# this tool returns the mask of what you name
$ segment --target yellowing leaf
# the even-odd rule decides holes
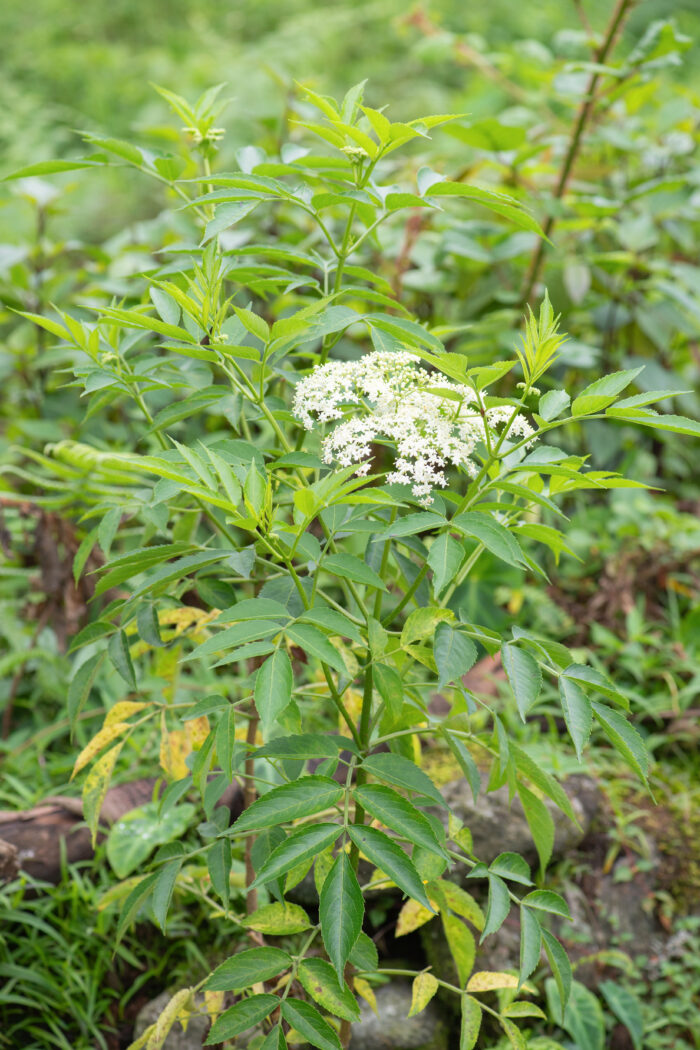
[[[179,991],[172,997],[159,1017],[146,1045],[146,1050],[161,1050],[167,1036],[176,1020],[182,1020],[184,1029],[194,1006],[192,989],[186,988]]]
[[[362,693],[358,690],[348,689],[343,696],[343,702],[353,722],[358,723],[361,715],[363,699]],[[339,713],[338,724],[338,732],[342,735],[350,736],[348,727],[343,716]]]
[[[506,988],[518,988],[518,978],[508,973],[492,971],[480,971],[473,974],[469,980],[467,987],[467,992],[484,992]]]
[[[110,725],[105,725],[78,755],[74,767],[71,779],[95,757],[101,751],[112,742],[126,730],[130,729],[129,723],[124,722],[117,722]]]
[[[123,740],[108,751],[96,761],[86,777],[83,789],[82,796],[84,817],[92,834],[92,842],[94,847],[96,838],[99,815],[117,759],[123,745]]]
[[[210,1017],[215,1018],[220,1013],[223,1008],[226,993],[222,991],[213,991],[205,990],[204,995],[205,1003],[207,1011]]]
[[[188,770],[185,760],[192,750],[186,729],[161,732],[160,764],[168,779],[172,781],[181,779],[188,775]]]
[[[355,977],[354,982],[354,990],[365,1000],[376,1015],[379,1016],[378,1013],[376,997],[373,989],[367,981],[359,977]]]
[[[210,729],[210,724],[206,714],[195,719],[187,721],[187,729],[190,738],[191,750],[199,750],[209,733]]]
[[[423,1010],[434,996],[439,986],[438,980],[429,972],[424,971],[415,978],[412,985],[412,1000],[410,1009],[408,1015],[409,1018],[417,1014]]]
[[[125,701],[120,701],[113,706],[106,715],[103,728],[122,721],[141,711],[148,706],[145,702]]]
[[[395,931],[395,937],[399,937],[412,932],[435,917],[434,914],[417,901],[409,898],[404,904],[401,909],[397,921]]]

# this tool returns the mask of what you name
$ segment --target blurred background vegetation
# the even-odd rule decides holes
[[[590,69],[591,49],[615,7],[613,0],[491,0],[486,4],[436,0],[411,7],[401,0],[233,0],[117,0],[94,4],[9,0],[0,6],[0,176],[44,159],[85,155],[82,132],[122,137],[183,156],[181,131],[152,82],[192,99],[217,82],[233,100],[219,121],[226,130],[217,166],[224,171],[238,167],[241,149],[254,145],[274,158],[289,135],[296,79],[336,97],[365,77],[369,105],[389,105],[393,120],[440,112],[466,114],[452,129],[434,132],[430,165],[520,196],[542,223],[552,214],[559,220],[532,302],[546,283],[569,339],[557,380],[572,389],[605,371],[646,365],[637,387],[689,391],[669,398],[664,408],[700,418],[700,157],[700,8],[696,0],[642,0],[634,5],[616,48],[562,210],[552,191]],[[700,912],[700,788],[697,717],[700,688],[700,485],[696,442],[673,435],[649,439],[630,427],[592,429],[585,436],[571,428],[570,449],[589,454],[599,469],[618,469],[666,492],[618,490],[610,501],[571,499],[569,543],[582,560],[550,558],[551,588],[485,560],[463,601],[486,625],[520,622],[570,643],[631,691],[645,740],[657,761],[652,782],[663,809],[654,825],[635,787],[601,748],[588,759],[588,771],[606,786],[597,847],[611,879],[642,879],[653,865],[661,873],[648,898],[660,927],[682,946],[651,974],[641,960],[631,985],[645,1003],[649,1050],[697,1048],[697,928],[686,917]],[[48,311],[50,302],[72,309],[126,294],[160,245],[182,233],[168,194],[124,167],[7,183],[0,193],[0,457],[15,470],[11,485],[30,498],[37,489],[25,451],[65,437],[129,445],[132,423],[117,413],[91,417],[49,353],[49,341],[14,311]],[[216,937],[196,902],[187,901],[167,940],[154,932],[127,942],[119,962],[133,988],[101,981],[111,967],[109,916],[86,926],[83,916],[109,882],[102,853],[94,868],[36,904],[20,885],[0,892],[7,920],[0,944],[0,976],[18,959],[38,974],[29,1002],[45,1004],[55,1046],[92,1047],[98,1031],[118,1029],[142,988],[152,993],[201,965],[193,930]],[[0,569],[0,703],[16,708],[0,754],[4,764],[0,804],[15,810],[67,789],[74,751],[64,715],[71,661],[64,651],[72,622],[62,592],[46,593],[31,516],[8,510],[3,522],[4,561]],[[475,211],[444,215],[409,236],[389,233],[383,246],[388,281],[400,284],[407,303],[427,324],[464,325],[457,344],[477,364],[510,351],[519,328],[534,238]],[[0,999],[0,1046],[45,1046],[47,1018],[29,1033],[25,998],[16,990]],[[556,731],[554,703],[538,725],[508,726],[549,766]],[[579,854],[561,863],[561,885],[586,884],[592,856]],[[149,774],[158,763],[151,740],[125,774]],[[76,523],[69,542],[56,533],[52,541],[66,561],[89,527]],[[91,979],[67,986],[56,969],[54,942],[69,967]],[[114,702],[115,682],[103,681],[85,715]],[[422,142],[408,150],[407,172],[421,162]],[[559,771],[579,769],[572,751],[560,759]],[[76,1020],[74,1004],[80,997],[88,1006]],[[605,1021],[610,1038],[617,1022],[609,1012]],[[59,934],[41,937],[42,921]]]

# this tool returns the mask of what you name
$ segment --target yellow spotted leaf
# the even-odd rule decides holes
[[[395,931],[395,937],[403,936],[414,931],[435,917],[433,912],[430,911],[417,901],[409,898],[403,905],[400,911],[397,921]]]
[[[436,993],[439,986],[437,979],[431,973],[424,971],[415,978],[412,985],[412,1000],[410,1009],[408,1015],[409,1018],[421,1012],[427,1005]]]
[[[131,728],[129,724],[125,722],[117,722],[110,725],[105,725],[78,755],[74,767],[71,779],[93,759],[98,754],[109,744],[111,743],[125,731]]]
[[[508,973],[493,971],[478,971],[471,976],[467,985],[467,991],[471,993],[487,992],[499,989],[518,987],[518,978]]]
[[[192,750],[186,729],[161,732],[160,764],[168,779],[172,781],[184,778],[189,773],[185,760]]]
[[[376,997],[372,986],[364,979],[359,977],[355,977],[354,982],[354,990],[365,1000],[376,1015],[379,1016],[378,1011]]]
[[[144,709],[148,706],[145,702],[125,701],[119,701],[110,709],[105,718],[104,728],[115,723],[121,722]]]
[[[210,729],[210,724],[206,714],[195,719],[189,720],[186,724],[191,746],[191,750],[199,750],[209,733]]]
[[[95,844],[100,811],[109,785],[116,761],[123,745],[123,741],[120,741],[95,762],[85,779],[82,795],[84,817],[92,834],[93,848]]]

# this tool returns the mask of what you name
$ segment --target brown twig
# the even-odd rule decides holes
[[[596,70],[591,75],[573,127],[553,196],[554,200],[561,200],[566,192],[573,169],[582,145],[586,128],[590,121],[595,110],[597,99],[596,91],[602,75],[602,71]],[[618,0],[605,33],[603,40],[594,57],[596,65],[604,65],[615,45],[625,20],[637,0]],[[538,243],[533,254],[526,276],[521,297],[521,304],[527,303],[538,280],[544,259],[547,241],[543,238]],[[556,222],[555,214],[550,214],[543,227],[545,238],[549,239]]]

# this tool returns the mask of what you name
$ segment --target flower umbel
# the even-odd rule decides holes
[[[374,352],[354,362],[332,362],[317,368],[296,386],[293,408],[295,414],[308,430],[318,423],[342,420],[323,440],[323,462],[347,466],[356,465],[358,475],[365,475],[370,469],[372,442],[386,442],[396,447],[395,469],[386,476],[388,483],[411,484],[414,495],[425,505],[432,503],[432,490],[447,485],[446,471],[450,466],[459,467],[473,477],[478,468],[472,457],[478,443],[498,438],[498,427],[509,423],[508,433],[526,437],[533,433],[529,423],[509,405],[482,408],[474,389],[433,375],[420,366],[416,357],[408,352]]]

